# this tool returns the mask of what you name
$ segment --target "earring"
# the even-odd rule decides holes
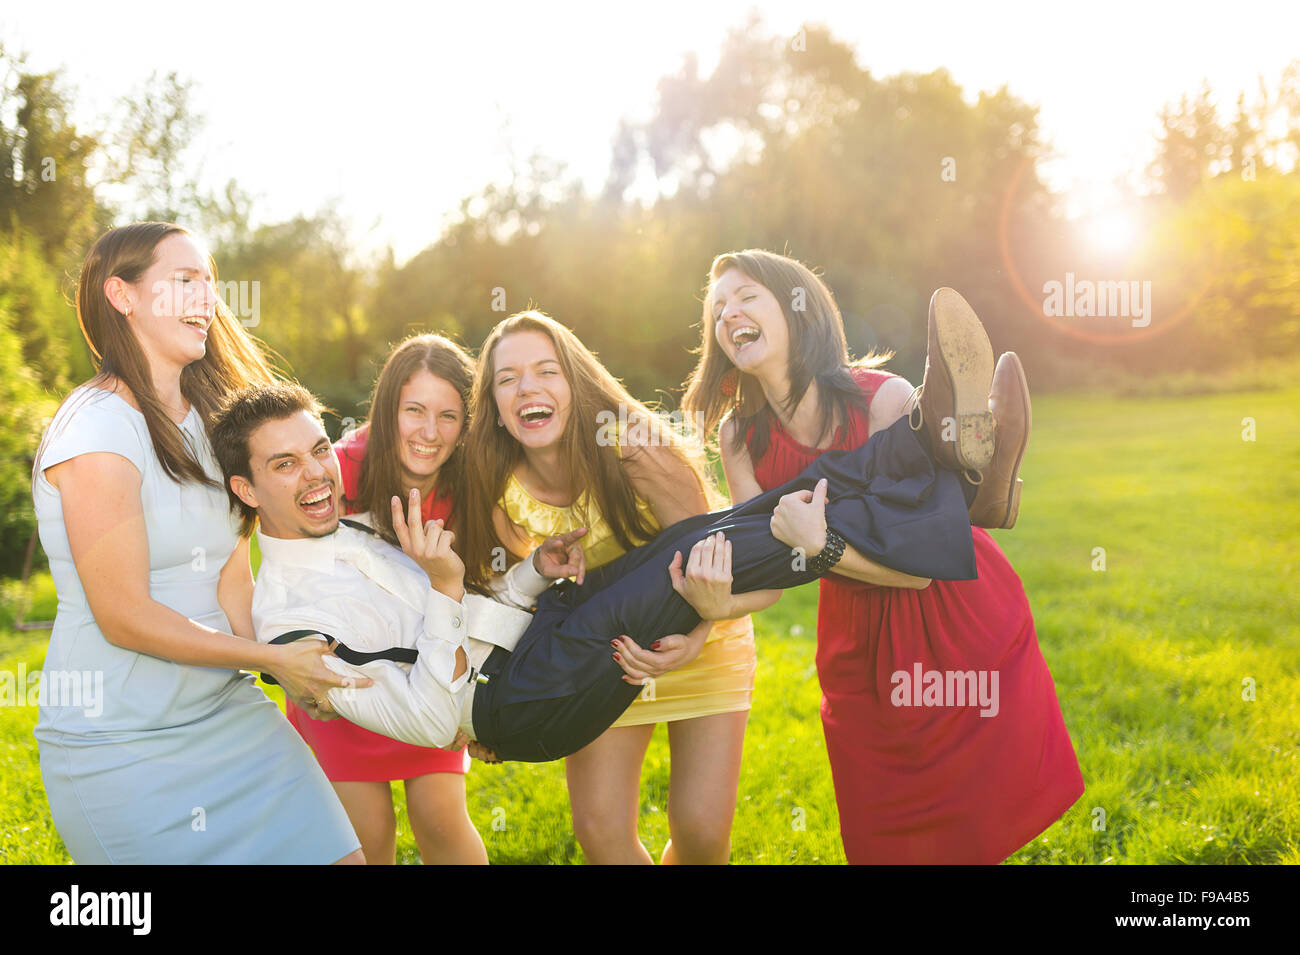
[[[720,382],[720,392],[727,397],[733,397],[736,393],[738,385],[738,372],[733,368],[723,375]]]
[[[497,426],[500,427],[504,427],[504,422],[502,418],[498,416]]]

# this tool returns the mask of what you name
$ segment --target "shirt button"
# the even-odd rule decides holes
[[[453,628],[459,629],[461,627],[462,621],[461,617],[457,615],[452,617],[452,624]]]

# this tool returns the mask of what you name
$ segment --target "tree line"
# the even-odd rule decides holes
[[[203,125],[184,77],[159,75],[125,97],[100,129],[79,129],[61,74],[28,72],[23,57],[0,48],[0,573],[14,574],[31,533],[30,466],[37,439],[60,397],[94,371],[71,305],[77,267],[94,238],[113,223],[149,218],[177,221],[209,240],[237,312],[256,302],[245,324],[280,356],[281,365],[344,415],[360,418],[376,368],[392,343],[415,331],[440,331],[474,349],[504,315],[535,305],[571,327],[638,396],[673,406],[698,344],[702,286],[715,254],[748,246],[784,251],[818,267],[837,297],[853,353],[892,350],[894,369],[919,383],[924,356],[926,302],[940,284],[962,290],[985,320],[996,350],[1017,350],[1036,389],[1088,385],[1108,367],[1143,375],[1172,370],[1202,370],[1297,351],[1300,334],[1300,60],[1226,117],[1206,86],[1164,109],[1144,190],[1125,211],[1142,225],[1145,241],[1121,257],[1088,244],[1039,177],[1048,150],[1034,108],[1006,88],[970,97],[945,70],[877,77],[827,28],[808,25],[792,40],[751,21],[727,36],[717,66],[706,75],[692,56],[660,81],[651,118],[616,125],[607,181],[594,195],[549,156],[517,160],[512,176],[465,198],[449,225],[410,261],[364,261],[339,214],[329,207],[282,222],[254,222],[254,199],[233,180],[214,192],[198,186]],[[1071,291],[1105,282],[1092,314],[1052,315],[1045,289],[1068,278]],[[1095,311],[1130,282],[1151,287],[1151,321]]]

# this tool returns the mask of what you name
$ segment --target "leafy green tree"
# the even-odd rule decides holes
[[[37,376],[23,362],[21,338],[14,330],[14,317],[0,301],[0,576],[14,576],[20,573],[27,546],[35,526],[30,483],[35,450],[49,416],[53,413],[56,403],[44,394]]]
[[[1170,336],[1141,352],[1149,367],[1213,369],[1245,360],[1296,354],[1300,339],[1300,180],[1266,168],[1255,181],[1231,173],[1214,178],[1180,205],[1168,209],[1158,224],[1150,268],[1165,295],[1160,307],[1164,316],[1177,316],[1180,322]]]
[[[75,292],[43,256],[39,240],[22,229],[0,230],[0,306],[11,318],[19,356],[41,385],[51,393],[61,395],[94,373],[89,352],[80,333],[72,302]]]
[[[114,121],[115,131],[109,180],[130,187],[136,196],[132,211],[134,218],[185,223],[193,220],[199,208],[198,167],[192,156],[197,138],[206,125],[205,118],[191,107],[192,84],[172,72],[164,76],[154,73],[144,85],[122,100],[119,115]]]
[[[14,58],[0,47],[0,228],[19,223],[40,241],[44,256],[59,270],[73,269],[94,237],[107,226],[110,216],[97,200],[90,170],[99,145],[95,137],[79,131],[70,119],[70,106],[57,73],[36,74],[25,72],[23,58]]]
[[[1194,99],[1183,95],[1176,106],[1166,105],[1159,114],[1161,130],[1158,136],[1157,156],[1148,169],[1149,176],[1161,192],[1176,200],[1185,199],[1203,182],[1221,170],[1220,164],[1229,148],[1229,134],[1220,123],[1208,84],[1204,83]]]
[[[284,370],[296,375],[345,415],[371,386],[365,358],[373,344],[363,307],[369,286],[365,272],[353,259],[345,224],[336,214],[327,211],[314,216],[302,216],[283,223],[262,226],[215,250],[227,302],[250,330],[282,356]]]

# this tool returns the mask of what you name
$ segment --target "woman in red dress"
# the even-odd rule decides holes
[[[1062,815],[1082,794],[1083,782],[1020,580],[988,532],[972,528],[978,580],[929,582],[889,570],[848,549],[834,574],[821,580],[816,661],[823,694],[821,711],[847,858],[852,863],[997,863],[1030,841]],[[883,356],[850,364],[841,317],[828,288],[803,264],[769,252],[753,250],[715,258],[704,304],[703,350],[682,405],[709,431],[721,422],[718,440],[733,501],[742,501],[793,478],[825,450],[855,448],[909,410],[914,389],[903,379],[879,369]],[[994,693],[992,706],[930,705],[901,690],[916,674],[984,673]],[[807,492],[797,499],[785,498],[774,513],[773,534],[789,544],[800,525],[825,524]]]
[[[340,465],[345,513],[356,514],[396,545],[389,502],[393,494],[406,498],[412,488],[420,488],[424,520],[449,520],[461,477],[459,445],[475,365],[460,347],[439,335],[422,335],[406,339],[389,354],[372,394],[370,423],[343,436],[334,446]],[[487,864],[486,848],[467,815],[464,777],[470,760],[467,753],[414,746],[371,732],[343,719],[322,722],[288,701],[287,716],[313,750],[349,816],[369,864],[391,864],[395,861],[396,823],[390,781],[404,780],[408,818],[424,864]]]

